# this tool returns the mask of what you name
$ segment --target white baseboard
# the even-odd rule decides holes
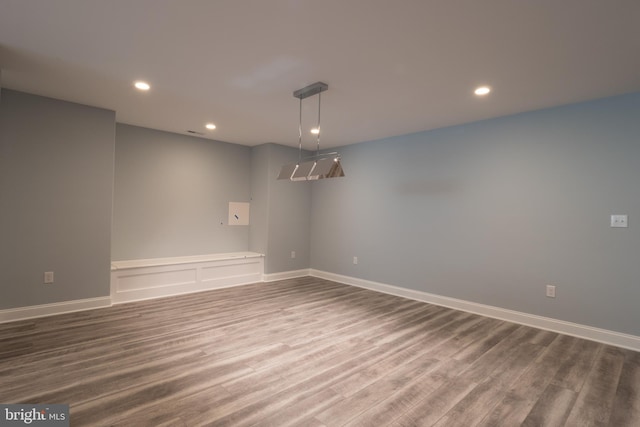
[[[390,285],[342,275],[311,269],[309,275],[362,288],[446,307],[533,327],[611,345],[636,351],[640,351],[640,337],[560,320],[554,319],[472,302]]]
[[[632,335],[540,316],[438,295],[357,278],[313,269],[302,269],[293,271],[264,275],[256,271],[233,277],[218,278],[202,285],[186,287],[180,283],[135,290],[130,299],[121,294],[116,299],[112,297],[102,297],[0,310],[0,323],[29,319],[92,309],[110,307],[113,303],[152,298],[258,282],[262,280],[267,282],[307,276],[308,275],[362,288],[446,307],[568,335],[586,339],[640,352],[640,337]],[[260,270],[264,267],[260,265]]]
[[[298,270],[283,272],[268,274],[263,275],[263,282],[271,282],[275,281],[308,276],[310,275],[310,269],[302,269]]]
[[[111,296],[0,310],[0,323],[15,321],[79,311],[108,307],[114,304],[203,291],[260,282],[263,282],[264,258],[262,254],[250,252],[236,252],[238,253],[216,254],[156,259],[117,261],[112,262],[111,275]]]
[[[0,310],[0,323],[16,321],[67,313],[87,310],[92,309],[110,307],[111,303],[110,297],[99,297],[94,298],[39,305]]]

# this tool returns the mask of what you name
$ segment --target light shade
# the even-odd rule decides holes
[[[315,167],[309,174],[307,179],[314,180],[345,176],[341,166],[340,159],[336,157],[331,157],[327,158],[318,159],[315,163]]]
[[[298,168],[298,164],[294,163],[295,164],[289,164],[285,165],[282,167],[277,179],[279,180],[283,179],[287,179],[287,180],[291,179],[294,173],[297,169]]]
[[[293,164],[287,164],[282,167],[278,177],[279,180],[286,179],[293,181],[316,180],[328,178],[341,177],[345,176],[341,165],[339,157],[332,156]]]
[[[313,170],[315,166],[315,161],[307,161],[299,164],[298,166],[292,175],[290,179],[293,181],[298,181],[307,180],[309,175]]]
[[[328,84],[321,82],[317,82],[296,91],[292,95],[300,100],[299,105],[299,138],[298,142],[300,154],[298,163],[292,164],[287,164],[282,167],[277,179],[288,179],[292,181],[297,181],[318,180],[327,178],[340,177],[344,176],[339,154],[335,152],[331,153],[320,153],[320,94],[328,89]],[[318,118],[317,127],[311,130],[311,132],[317,134],[317,149],[316,154],[302,161],[302,100],[318,94]]]

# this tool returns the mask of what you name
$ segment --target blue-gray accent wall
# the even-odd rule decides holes
[[[640,257],[640,94],[631,94],[348,146],[341,149],[346,177],[312,184],[311,265],[314,269],[626,333],[640,335]],[[610,214],[629,214],[629,228],[609,228]],[[558,287],[555,300],[544,296],[547,283]]]

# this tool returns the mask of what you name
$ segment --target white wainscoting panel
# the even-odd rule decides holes
[[[111,281],[111,299],[113,303],[121,303],[201,291],[258,282],[262,281],[264,267],[263,254],[248,252],[203,255],[184,257],[118,261],[112,262]]]
[[[197,270],[195,267],[189,268],[182,268],[178,270],[172,270],[171,267],[167,268],[155,267],[147,267],[138,269],[130,269],[128,274],[121,270],[117,278],[117,292],[129,292],[143,289],[158,288],[169,286],[183,286],[195,284],[197,281]]]

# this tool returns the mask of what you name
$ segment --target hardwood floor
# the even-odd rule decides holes
[[[314,278],[309,277],[264,284],[258,284],[115,306],[108,308],[0,325],[0,403],[70,403],[72,426],[291,426],[640,426],[640,353]]]

